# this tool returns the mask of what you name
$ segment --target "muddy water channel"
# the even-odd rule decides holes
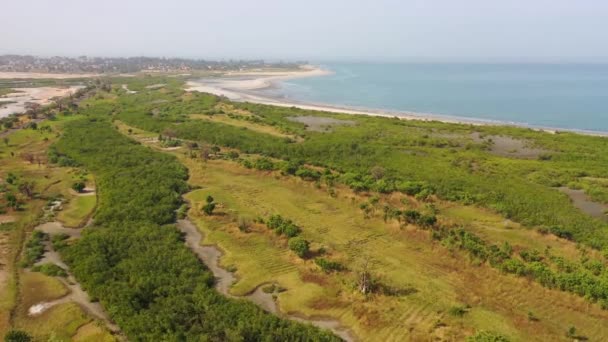
[[[608,205],[592,201],[585,193],[584,190],[576,190],[565,187],[560,187],[559,191],[568,195],[571,200],[573,205],[585,213],[591,216],[608,222]]]
[[[68,277],[57,277],[68,288],[69,292],[66,296],[51,301],[38,303],[31,306],[28,310],[28,314],[32,316],[41,314],[50,308],[56,305],[69,302],[75,302],[89,314],[93,317],[103,322],[109,331],[116,335],[121,333],[119,327],[111,321],[109,317],[99,302],[92,302],[87,294],[69,271],[69,267],[63,262],[58,252],[54,250],[50,241],[45,241],[45,252],[42,258],[35,264],[53,263],[67,271]],[[35,229],[44,232],[51,236],[58,234],[66,234],[71,238],[79,238],[81,234],[82,229],[65,228],[60,222],[47,222],[36,227]],[[122,335],[115,336],[122,340]]]
[[[231,286],[236,280],[234,274],[221,267],[219,262],[222,252],[215,246],[204,246],[200,244],[204,236],[191,221],[187,220],[178,220],[177,225],[181,232],[185,233],[185,243],[206,265],[216,278],[215,286],[218,291],[227,297],[236,298],[245,298],[251,301],[266,311],[288,319],[305,323],[309,323],[320,328],[331,330],[336,335],[347,341],[353,341],[357,340],[354,334],[349,330],[341,326],[339,321],[332,319],[316,319],[295,315],[281,313],[271,293],[266,293],[262,290],[262,286],[258,286],[251,294],[243,297],[237,297],[230,294],[229,290]]]

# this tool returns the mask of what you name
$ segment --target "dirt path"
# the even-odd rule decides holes
[[[215,288],[225,296],[233,298],[245,298],[251,301],[266,311],[288,319],[305,323],[309,323],[320,328],[331,330],[334,334],[346,341],[356,341],[357,339],[353,333],[348,329],[343,327],[339,321],[329,318],[310,318],[297,315],[285,314],[280,311],[275,301],[270,293],[265,293],[262,289],[262,285],[258,286],[252,293],[243,297],[232,296],[229,292],[230,287],[236,280],[234,274],[221,267],[219,263],[222,252],[215,246],[204,246],[200,244],[203,239],[203,235],[191,221],[187,220],[178,220],[177,226],[185,235],[185,243],[206,265],[216,278]]]
[[[44,223],[36,227],[35,229],[51,235],[58,234],[65,234],[73,238],[80,238],[82,229],[71,228],[67,228],[63,226],[60,222],[52,221],[54,222],[50,222]]]
[[[59,254],[54,250],[50,241],[45,242],[45,252],[42,258],[35,264],[52,263],[57,265],[69,272],[67,278],[58,278],[69,290],[69,294],[53,301],[37,303],[28,309],[29,315],[38,315],[56,305],[69,302],[75,302],[86,312],[95,318],[103,322],[109,331],[110,331],[120,340],[124,339],[120,334],[120,330],[118,326],[112,322],[107,314],[99,302],[92,302],[87,294],[69,271],[69,267],[63,262]],[[80,238],[82,229],[65,228],[58,222],[49,222],[40,225],[34,228],[50,235],[64,233],[73,238]]]

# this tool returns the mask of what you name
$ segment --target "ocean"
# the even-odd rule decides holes
[[[270,90],[276,95],[300,102],[392,111],[424,113],[447,117],[525,125],[535,127],[608,132],[608,64],[459,64],[441,63],[433,64],[411,63],[327,63],[320,66],[333,71],[332,75],[288,80],[281,83],[278,89]]]

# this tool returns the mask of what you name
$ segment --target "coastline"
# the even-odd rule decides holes
[[[435,121],[447,123],[483,126],[508,126],[532,129],[553,134],[560,132],[568,132],[586,135],[608,137],[608,132],[537,126],[523,123],[492,120],[407,111],[366,108],[320,103],[306,102],[274,96],[263,92],[267,88],[280,87],[280,82],[298,78],[325,76],[333,74],[330,70],[326,70],[317,66],[305,65],[302,71],[270,72],[236,72],[228,73],[218,78],[205,78],[187,81],[187,91],[196,91],[209,93],[220,96],[224,96],[233,101],[240,102],[248,102],[285,107],[296,107],[307,110],[323,111],[334,113],[363,115],[396,118],[404,120]]]

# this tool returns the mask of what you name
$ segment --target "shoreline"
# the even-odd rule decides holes
[[[196,91],[209,93],[219,96],[224,96],[233,101],[240,102],[247,102],[284,107],[296,107],[307,110],[323,111],[333,113],[364,115],[391,118],[398,118],[404,120],[435,121],[446,123],[482,126],[507,126],[523,128],[554,134],[560,132],[566,132],[594,136],[608,137],[608,132],[529,125],[524,123],[485,119],[471,118],[456,116],[407,111],[369,108],[300,101],[271,95],[263,92],[269,88],[279,88],[280,82],[300,78],[324,76],[334,74],[330,70],[326,70],[316,66],[308,65],[302,67],[303,71],[271,72],[232,72],[217,78],[204,78],[187,81],[187,91]]]

